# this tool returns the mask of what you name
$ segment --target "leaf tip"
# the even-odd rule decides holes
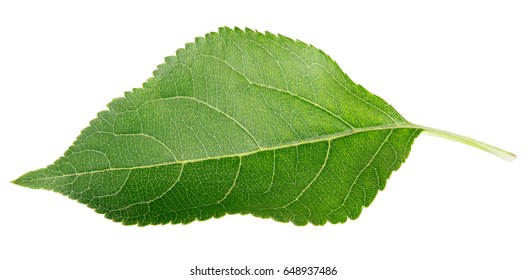
[[[10,181],[10,183],[16,185],[24,187],[29,187],[23,179],[26,176],[24,175],[21,176],[16,179]]]
[[[49,170],[46,168],[43,168],[35,170],[26,173],[17,178],[17,179],[10,181],[11,183],[16,185],[33,189],[49,189],[51,190],[52,188],[46,185],[47,171]]]

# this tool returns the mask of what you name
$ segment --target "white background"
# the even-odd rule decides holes
[[[0,151],[0,279],[201,279],[189,276],[189,270],[195,266],[237,267],[244,266],[282,269],[286,266],[337,266],[338,275],[327,277],[207,277],[216,279],[527,279],[527,191],[526,176],[527,10],[519,1],[375,1],[268,1],[229,1],[151,1],[137,2],[92,1],[81,4],[70,1],[5,1],[0,4],[0,119],[2,131]],[[110,100],[143,83],[163,59],[197,37],[216,30],[221,26],[240,26],[278,33],[313,44],[331,56],[352,79],[385,99],[410,121],[467,135],[515,152],[519,158],[513,162],[506,162],[481,151],[456,143],[423,135],[418,138],[406,163],[390,179],[386,188],[358,220],[336,225],[298,227],[252,217],[236,215],[185,225],[126,227],[106,219],[81,204],[52,192],[27,189],[8,183],[24,173],[50,164],[66,150],[80,132]]]

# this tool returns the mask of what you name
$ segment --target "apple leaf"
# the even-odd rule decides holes
[[[513,159],[515,155],[466,137],[413,124],[407,121],[390,105],[351,80],[330,57],[315,47],[282,36],[246,30],[221,28],[218,33],[209,33],[167,58],[141,88],[126,93],[124,98],[117,98],[108,105],[109,110],[100,112],[62,157],[48,167],[30,172],[13,182],[30,188],[53,190],[89,206],[109,219],[126,224],[149,225],[173,223],[185,223],[238,213],[302,225],[346,222],[347,218],[356,219],[384,187],[391,173],[399,168],[407,157],[414,139],[423,131],[472,145],[507,159]]]

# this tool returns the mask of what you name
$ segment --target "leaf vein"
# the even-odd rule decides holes
[[[392,128],[382,143],[376,151],[372,156],[368,163],[363,167],[359,173],[355,178],[353,182],[349,188],[348,192],[343,201],[342,204],[335,209],[331,211],[328,215],[330,215],[338,210],[345,205],[350,195],[353,188],[357,183],[359,177],[360,177],[367,167],[369,167],[384,145],[386,143],[393,132]]]
[[[303,195],[312,185],[319,177],[322,172],[325,168],[326,164],[328,160],[331,148],[331,142],[329,139],[327,142],[327,149],[324,161],[321,166],[321,167],[315,176],[310,182],[300,193],[294,200],[278,208],[285,208],[292,204],[293,203],[299,201],[300,197],[304,196]]]

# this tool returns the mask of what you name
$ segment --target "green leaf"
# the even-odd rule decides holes
[[[48,167],[30,172],[13,182],[30,188],[53,190],[85,204],[118,223],[143,225],[190,222],[239,213],[302,225],[345,222],[349,218],[356,219],[364,207],[369,206],[379,190],[383,189],[392,171],[397,170],[407,157],[414,139],[423,131],[478,147],[507,159],[513,159],[514,155],[469,138],[409,123],[386,102],[350,80],[330,57],[314,47],[282,36],[245,30],[221,28],[218,33],[210,33],[176,52],[176,56],[167,57],[141,89],[135,89],[110,103],[108,111],[100,112],[62,157]]]

